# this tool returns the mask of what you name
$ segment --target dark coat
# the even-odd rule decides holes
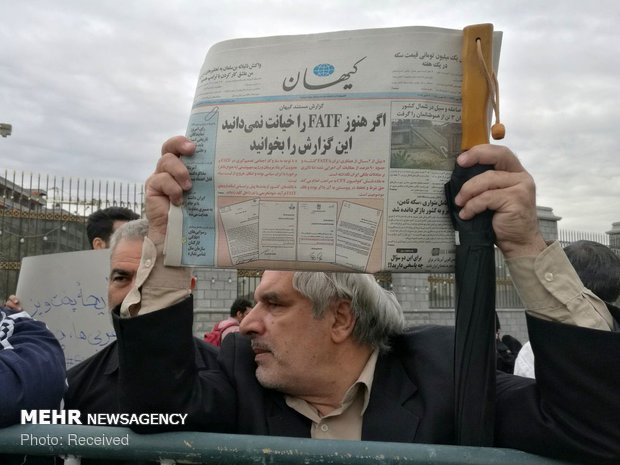
[[[95,354],[68,370],[67,375],[68,388],[65,397],[65,409],[78,409],[81,413],[82,422],[85,422],[86,414],[101,413],[122,413],[120,402],[120,383],[118,355],[118,346],[116,340]],[[216,366],[217,362],[218,348],[199,339],[194,337],[194,362],[198,370],[201,370]],[[156,463],[152,462],[129,460],[93,459],[82,458],[81,465],[129,464],[135,465]]]
[[[65,397],[65,409],[79,409],[83,417],[89,413],[122,413],[119,402],[120,391],[119,384],[118,341],[114,341],[98,352],[67,371],[68,388]],[[219,350],[214,346],[194,337],[194,355],[196,366],[200,370],[215,366]]]
[[[119,346],[122,410],[132,413],[151,412],[189,413],[187,430],[299,437],[310,437],[310,421],[286,405],[283,394],[260,386],[256,379],[254,356],[248,340],[240,333],[225,339],[221,348],[217,366],[209,370],[197,370],[192,356],[192,302],[190,298],[170,308],[129,319],[115,318]],[[530,336],[539,364],[547,374],[537,381],[498,372],[495,435],[495,446],[514,448],[537,454],[591,463],[618,463],[620,458],[620,403],[618,399],[620,387],[615,371],[608,369],[620,361],[620,338],[618,334],[554,323],[528,317]],[[391,352],[379,354],[369,404],[363,419],[362,440],[443,444],[454,444],[453,327],[426,326],[411,329],[393,338]],[[142,432],[154,432],[154,428],[140,428]]]

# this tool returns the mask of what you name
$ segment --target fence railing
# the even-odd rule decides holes
[[[558,240],[562,245],[563,247],[573,242],[580,240],[587,240],[597,242],[610,247],[610,239],[608,234],[604,233],[592,232],[588,232],[569,230],[558,230]]]
[[[88,216],[97,210],[113,206],[123,206],[141,215],[143,204],[143,184],[125,184],[111,181],[76,179],[52,176],[46,176],[4,171],[0,176],[0,299],[5,298],[15,290],[22,258],[29,256],[90,249],[86,233],[86,221]]]
[[[128,429],[116,427],[53,425],[17,425],[0,430],[0,452],[7,454],[84,457],[93,458],[159,461],[166,464],[176,463],[248,465],[264,464],[277,465],[301,465],[322,464],[345,465],[420,464],[429,465],[461,465],[465,464],[488,465],[561,465],[566,463],[510,449],[398,443],[312,439],[191,432],[177,432],[143,435],[134,433]]]
[[[496,308],[523,308],[523,304],[512,282],[502,253],[496,247],[495,252],[496,292]],[[432,309],[447,308],[454,309],[455,297],[455,288],[454,273],[429,274],[428,280],[429,284],[429,307]]]

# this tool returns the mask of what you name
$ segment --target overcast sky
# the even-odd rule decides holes
[[[87,1],[82,0],[30,1],[0,0],[0,122],[13,124],[13,135],[0,139],[0,175],[13,170],[61,176],[142,183],[153,169],[163,141],[173,135],[184,133],[200,68],[208,48],[216,42],[232,38],[321,32],[350,29],[421,25],[462,29],[465,25],[489,22],[504,33],[499,69],[501,117],[508,131],[503,143],[517,154],[538,183],[538,204],[552,207],[563,229],[600,232],[610,231],[612,223],[620,221],[620,158],[618,154],[620,131],[614,114],[620,107],[620,2],[616,0],[493,1],[439,0],[308,0],[274,1],[201,0]]]

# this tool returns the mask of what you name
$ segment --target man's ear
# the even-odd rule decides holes
[[[352,313],[351,308],[351,302],[347,300],[340,300],[333,304],[332,308],[334,320],[332,326],[332,339],[336,344],[344,341],[352,334],[355,323],[355,318]]]
[[[106,243],[103,239],[99,237],[95,237],[92,242],[92,246],[93,250],[98,250],[107,248],[107,244]]]
[[[190,292],[193,292],[195,288],[196,284],[196,277],[192,276],[190,284]]]

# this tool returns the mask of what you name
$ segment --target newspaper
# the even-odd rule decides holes
[[[462,30],[423,27],[407,27],[232,40],[216,44],[208,52],[200,73],[186,136],[196,143],[195,155],[183,158],[194,182],[181,207],[171,208],[165,250],[165,264],[223,268],[290,269],[374,272],[448,272],[454,270],[454,236],[443,191],[460,150],[461,126],[461,62]],[[501,32],[494,33],[494,69],[498,66]]]

